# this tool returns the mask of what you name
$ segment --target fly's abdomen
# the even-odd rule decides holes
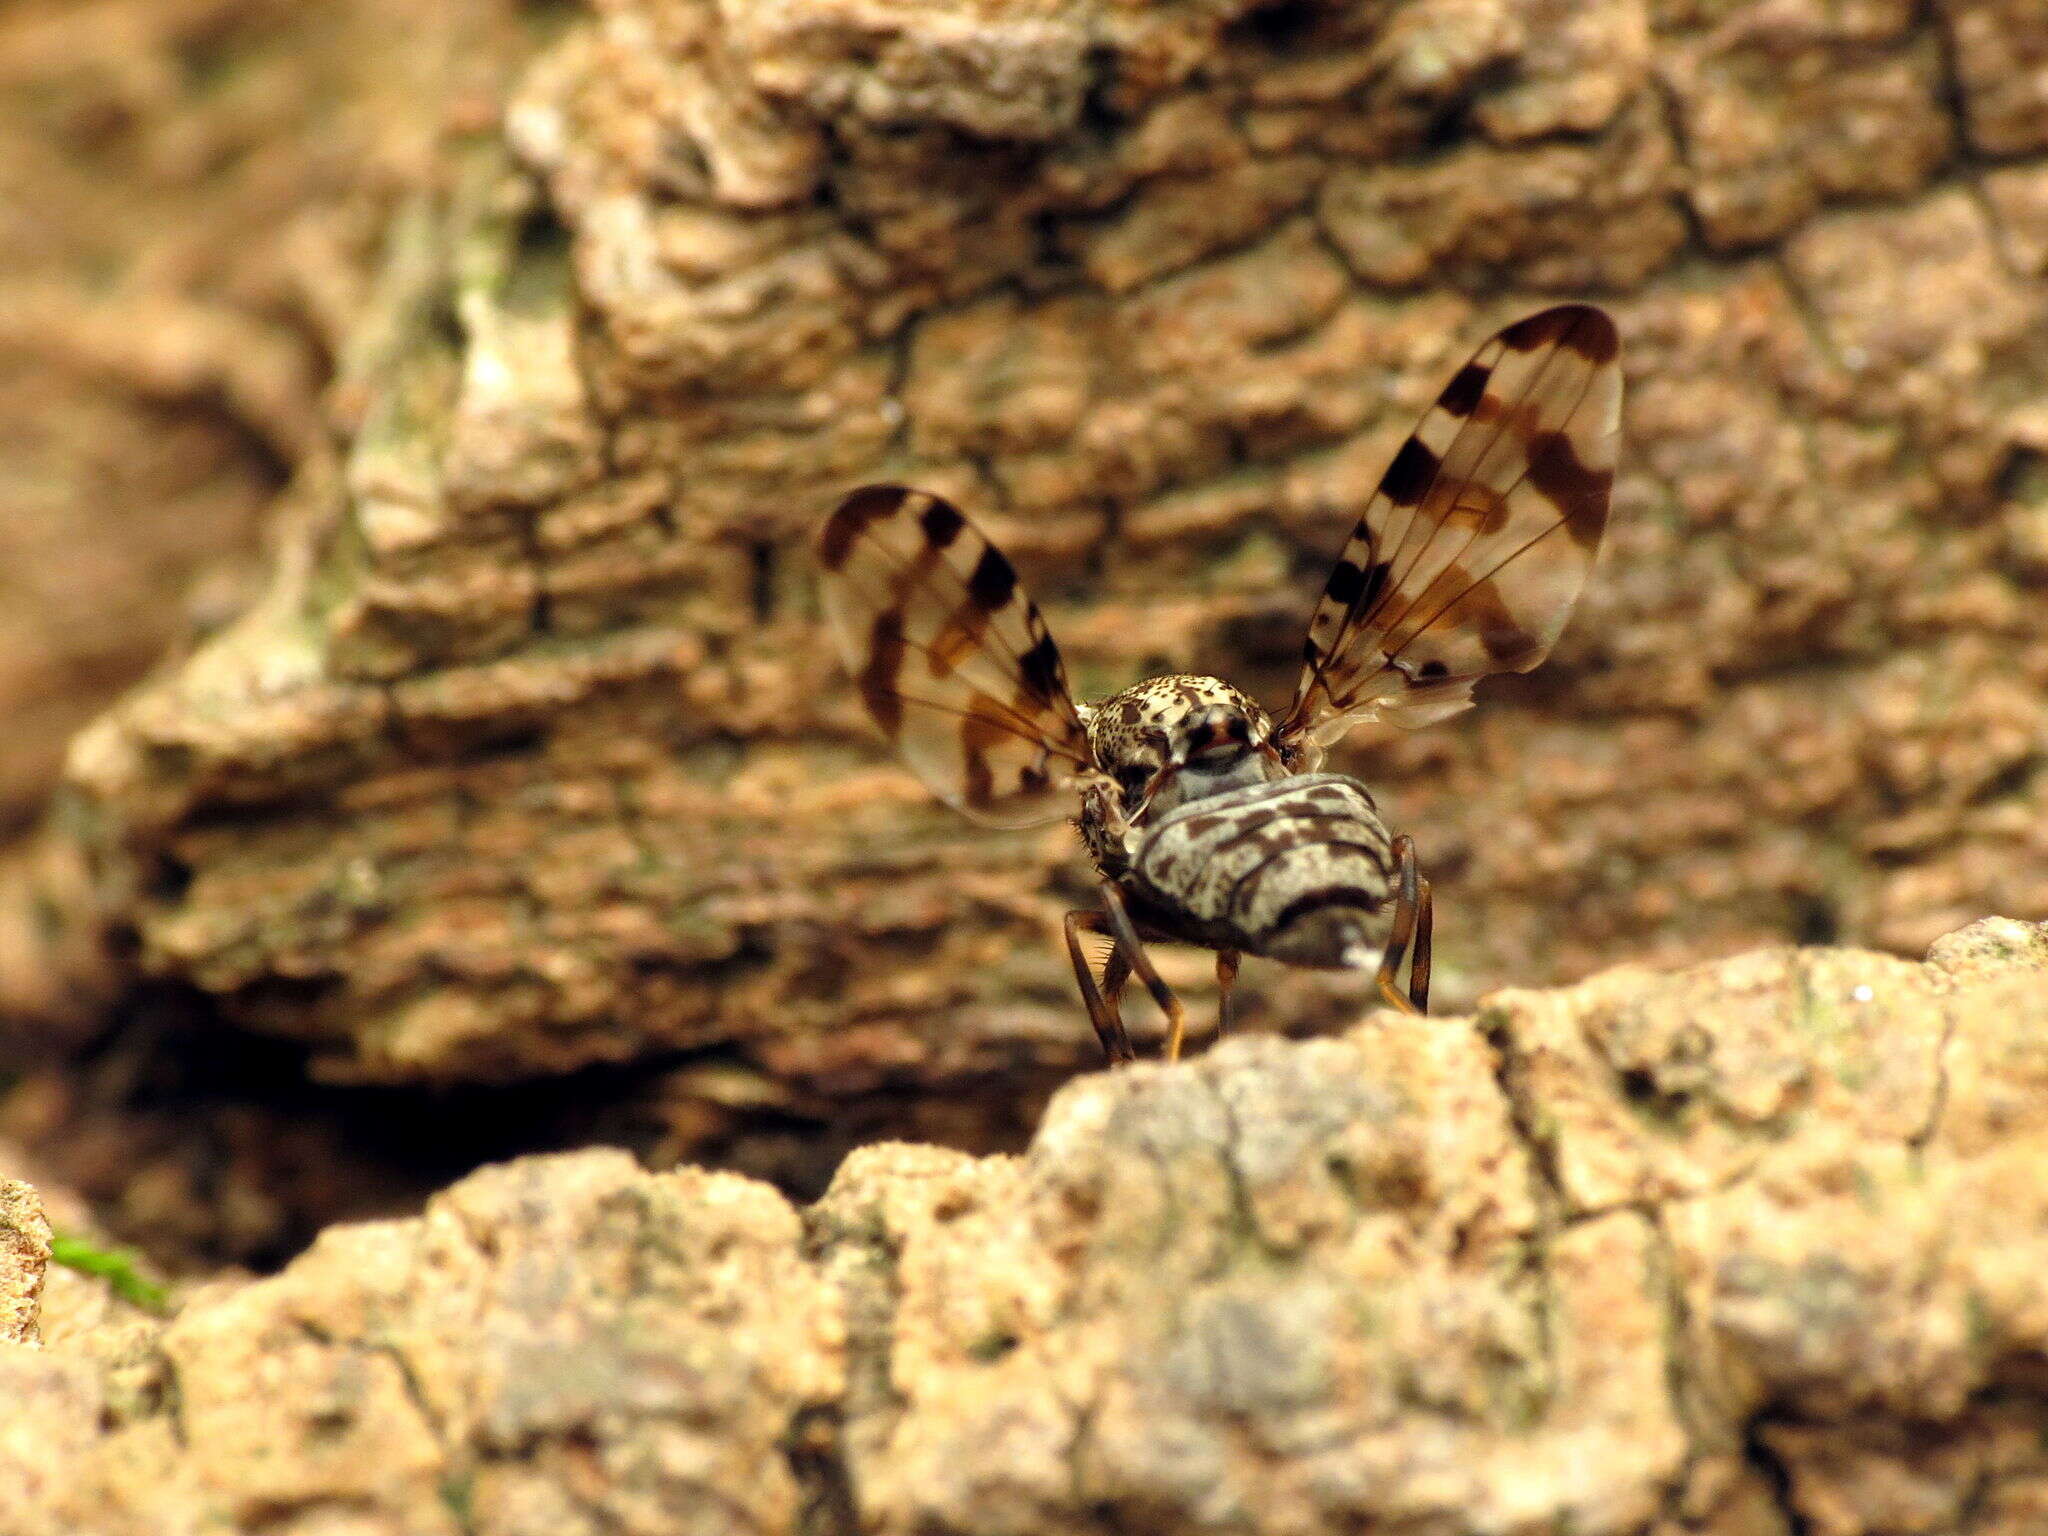
[[[1132,877],[1148,901],[1184,919],[1199,941],[1309,967],[1352,968],[1377,964],[1389,930],[1393,869],[1391,841],[1364,786],[1344,775],[1314,773],[1215,795],[1179,808],[1156,825],[1137,850]]]

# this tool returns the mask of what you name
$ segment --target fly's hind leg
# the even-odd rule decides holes
[[[1412,837],[1404,834],[1395,837],[1392,850],[1396,860],[1397,888],[1392,929],[1377,976],[1377,986],[1388,1003],[1400,1011],[1426,1015],[1430,975],[1433,909],[1429,883],[1421,877]],[[1408,991],[1404,994],[1397,983],[1398,972],[1412,945],[1414,954]]]
[[[1113,883],[1105,882],[1101,888],[1108,920],[1121,950],[1127,953],[1131,967],[1166,1017],[1168,1024],[1164,1055],[1169,1063],[1179,1059],[1186,1032],[1185,1009],[1177,996],[1158,974],[1135,929],[1121,894]]]
[[[1417,1013],[1427,1015],[1432,964],[1433,901],[1430,881],[1423,877],[1420,882],[1417,924],[1410,970],[1408,995]]]
[[[1240,967],[1241,953],[1233,950],[1218,951],[1216,962],[1216,973],[1219,991],[1218,1028],[1218,1038],[1228,1034],[1232,1026],[1233,1015],[1231,991]]]
[[[1110,1066],[1133,1062],[1136,1057],[1120,1015],[1120,996],[1131,966],[1113,928],[1100,913],[1077,909],[1066,914],[1063,927],[1070,960],[1091,1021]],[[1104,965],[1102,981],[1099,987],[1079,938],[1083,932],[1111,937],[1113,945]]]

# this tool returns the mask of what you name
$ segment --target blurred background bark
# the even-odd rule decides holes
[[[935,806],[878,748],[822,644],[804,543],[839,490],[884,475],[950,492],[1019,558],[1087,695],[1162,669],[1215,670],[1279,701],[1319,582],[1390,452],[1463,352],[1493,325],[1553,296],[1596,297],[1622,321],[1630,390],[1612,544],[1553,661],[1444,728],[1346,745],[1436,879],[1442,1006],[1632,958],[1665,964],[1787,938],[1914,952],[1975,915],[2048,913],[2040,591],[2048,572],[2048,43],[2024,1],[1210,3],[611,0],[600,6],[135,0],[0,12],[0,389],[7,474],[0,563],[0,1004],[13,1068],[0,1125],[166,1251],[277,1257],[334,1214],[408,1199],[485,1154],[599,1137],[760,1171],[809,1192],[848,1143],[895,1128],[978,1149],[1016,1143],[1047,1086],[1094,1057],[1053,928],[1086,887],[1071,832],[992,835]],[[1252,1027],[1314,1034],[1356,1014],[1357,986],[1255,966],[1244,979]],[[1167,971],[1200,1002],[1207,959],[1185,953]]]

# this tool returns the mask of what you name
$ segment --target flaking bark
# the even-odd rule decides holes
[[[40,1349],[1,1343],[0,1524],[11,1533],[205,1531],[810,1533],[1330,1532],[1399,1528],[1455,1536],[1568,1529],[1585,1536],[1891,1536],[1921,1530],[2038,1531],[2048,1467],[2040,1384],[2048,1110],[2039,1043],[2048,1019],[2048,928],[1991,920],[1942,941],[1926,966],[1853,950],[1762,951],[1670,976],[1623,968],[1564,991],[1503,993],[1474,1018],[1373,1017],[1325,1041],[1236,1040],[1201,1061],[1088,1075],[1063,1090],[1022,1158],[880,1143],[850,1157],[822,1200],[798,1210],[762,1183],[695,1169],[649,1174],[612,1149],[521,1159],[464,1178],[412,1219],[337,1227],[274,1278],[191,1289],[171,1322],[108,1314],[83,1277],[51,1270]],[[42,1281],[35,1254],[26,1277],[0,1264],[0,1316]]]

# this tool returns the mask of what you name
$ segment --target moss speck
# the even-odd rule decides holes
[[[131,1304],[156,1313],[166,1312],[168,1303],[165,1288],[143,1276],[138,1267],[138,1256],[126,1249],[101,1248],[76,1237],[59,1234],[52,1237],[49,1251],[52,1261],[81,1273],[104,1279],[118,1296]]]

